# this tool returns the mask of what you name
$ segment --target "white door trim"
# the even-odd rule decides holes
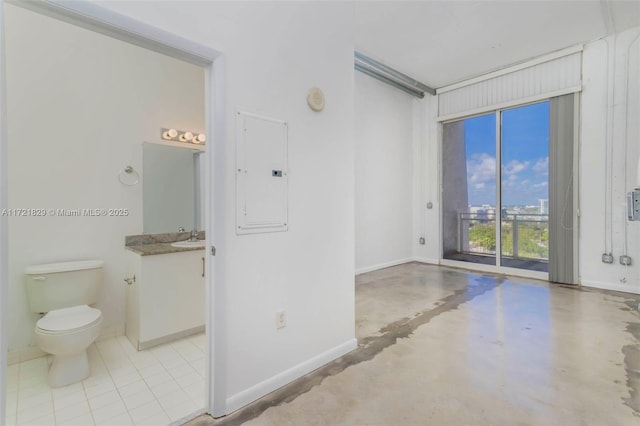
[[[6,416],[6,383],[8,336],[8,316],[7,312],[8,300],[8,240],[7,236],[8,228],[8,217],[0,214],[0,424],[4,425]],[[8,185],[8,177],[7,168],[8,164],[7,153],[7,128],[5,76],[5,64],[4,23],[4,1],[0,0],[0,210],[4,210],[8,205],[7,189]]]
[[[0,210],[8,207],[6,107],[5,73],[4,22],[3,9],[6,2],[113,37],[205,68],[205,98],[206,134],[210,150],[206,150],[207,178],[205,183],[206,205],[210,208],[205,220],[207,241],[206,254],[211,253],[211,247],[216,235],[222,236],[222,217],[215,214],[223,211],[219,204],[214,210],[214,199],[223,199],[212,195],[214,190],[224,188],[224,174],[223,159],[219,154],[224,152],[225,134],[224,117],[224,57],[220,52],[167,31],[104,8],[91,2],[62,0],[23,1],[19,0],[0,0]],[[205,258],[208,273],[206,278],[207,294],[206,298],[207,362],[207,412],[217,416],[226,414],[225,358],[216,356],[214,348],[219,348],[219,354],[223,353],[224,324],[223,309],[216,308],[223,303],[217,296],[220,286],[214,286],[214,276],[220,276],[222,267],[208,254]],[[8,283],[7,218],[0,215],[0,424],[4,424],[6,395],[7,338],[8,331],[6,318]]]

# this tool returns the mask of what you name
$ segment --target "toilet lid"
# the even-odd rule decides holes
[[[55,310],[49,312],[37,322],[36,326],[42,330],[51,331],[62,331],[80,328],[90,324],[100,318],[101,314],[100,310],[83,305]]]

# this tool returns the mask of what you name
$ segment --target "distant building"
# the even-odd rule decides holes
[[[548,203],[548,199],[539,199],[539,213],[542,214],[548,214],[549,212],[548,206],[549,207]]]

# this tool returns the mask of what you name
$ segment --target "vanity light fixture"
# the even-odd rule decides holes
[[[190,131],[185,131],[173,129],[163,128],[161,130],[161,138],[166,141],[200,144],[206,142],[206,135],[203,133],[194,133]]]

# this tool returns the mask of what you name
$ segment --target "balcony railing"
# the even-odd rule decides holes
[[[548,261],[548,214],[528,213],[503,213],[501,220],[501,246],[502,256],[517,259],[529,259],[543,261]],[[496,238],[495,225],[496,217],[494,213],[474,212],[458,212],[458,252],[480,254],[496,256]]]

